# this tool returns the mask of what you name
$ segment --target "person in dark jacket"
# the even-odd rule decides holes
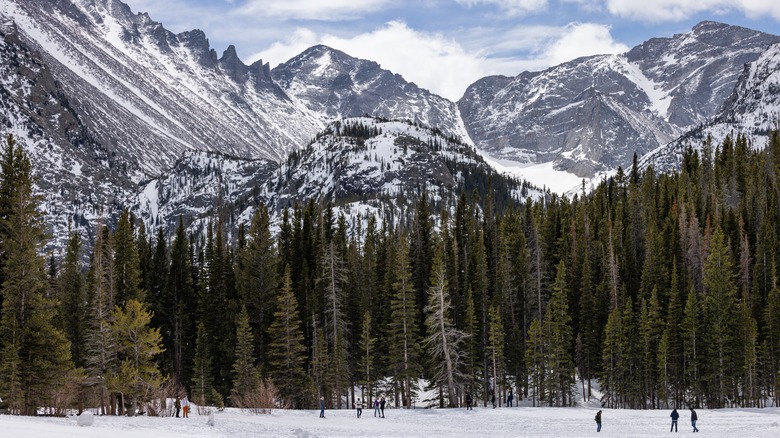
[[[512,390],[510,388],[507,398],[507,406],[509,407],[513,407],[513,402],[514,398]]]
[[[670,433],[673,429],[676,433],[678,424],[679,414],[675,408],[671,413],[670,417],[671,417],[672,422],[671,424]]]
[[[470,393],[467,393],[466,396],[466,400],[467,410],[472,410],[472,401],[473,401],[471,396]]]
[[[179,418],[180,414],[181,404],[179,396],[176,396],[174,404],[176,418]]]
[[[320,418],[325,418],[325,401],[323,396],[321,396],[320,399],[319,403],[320,405]]]
[[[696,425],[696,424],[698,417],[696,411],[692,408],[690,408],[691,414],[691,423],[693,428],[693,432],[698,432],[699,430]]]
[[[381,415],[380,416],[381,418],[385,418],[384,413],[385,406],[386,404],[386,400],[384,396],[382,396],[380,400],[380,411]]]
[[[597,424],[597,432],[600,432],[602,424],[602,418],[601,420],[602,415],[602,411],[600,410],[596,413],[595,420]]]

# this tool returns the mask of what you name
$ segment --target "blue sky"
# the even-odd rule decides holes
[[[235,45],[241,59],[248,64],[260,58],[274,67],[314,44],[323,43],[356,57],[373,60],[406,79],[452,100],[459,99],[469,84],[482,77],[494,74],[514,76],[525,70],[539,70],[581,56],[603,53],[620,53],[652,37],[667,37],[690,30],[700,20],[714,20],[780,35],[780,0],[123,0],[135,12],[146,12],[174,33],[201,28],[219,54],[230,44]]]

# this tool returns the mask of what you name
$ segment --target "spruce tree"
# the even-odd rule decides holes
[[[140,280],[138,249],[135,240],[133,228],[132,217],[126,208],[121,216],[113,237],[115,282],[114,289],[116,303],[122,306],[126,302],[132,299],[143,301],[145,298],[145,294],[140,287]]]
[[[193,401],[198,405],[214,404],[221,405],[221,398],[217,392],[213,389],[212,363],[208,339],[204,324],[201,321],[198,325],[195,344],[194,361],[192,375],[191,385]]]
[[[395,282],[391,285],[394,293],[390,304],[392,311],[389,321],[389,350],[391,367],[394,371],[395,381],[399,383],[402,396],[402,407],[411,408],[412,387],[414,380],[422,373],[422,367],[420,366],[421,352],[417,327],[420,310],[417,305],[411,268],[408,255],[408,243],[405,234],[401,233],[398,238],[392,269]]]
[[[249,228],[246,246],[238,251],[236,267],[236,285],[239,297],[249,312],[250,325],[255,336],[254,353],[262,360],[266,355],[266,348],[270,340],[266,334],[271,323],[275,298],[279,285],[277,267],[277,257],[273,239],[270,229],[270,220],[265,205],[261,203],[256,209]]]
[[[258,369],[255,364],[254,347],[254,337],[249,322],[249,317],[246,307],[242,307],[236,322],[236,332],[235,361],[232,368],[233,374],[231,402],[235,405],[241,407],[242,402],[246,397],[251,395],[258,389],[260,381]]]
[[[280,292],[277,296],[277,303],[273,321],[268,330],[268,334],[271,341],[268,348],[268,372],[279,393],[283,406],[293,408],[302,408],[312,405],[314,395],[311,391],[312,383],[305,369],[306,349],[297,300],[292,289],[291,273],[289,267],[285,270],[283,284]]]
[[[71,355],[74,365],[82,368],[85,364],[85,338],[87,333],[88,311],[87,294],[80,265],[81,249],[81,240],[77,231],[72,231],[68,241],[59,279],[61,294],[61,312],[64,322],[64,330],[71,344]]]
[[[0,361],[0,393],[7,401],[13,414],[35,415],[39,406],[53,406],[52,392],[65,383],[66,374],[72,365],[70,361],[70,345],[64,333],[55,327],[53,322],[59,302],[51,298],[44,259],[40,254],[44,236],[44,228],[38,208],[40,200],[33,193],[33,180],[31,164],[26,154],[9,135],[7,139],[7,146],[0,160],[0,195],[9,197],[0,200],[4,210],[0,216],[0,248],[6,262],[2,265],[2,308],[0,316],[0,338],[2,342]]]

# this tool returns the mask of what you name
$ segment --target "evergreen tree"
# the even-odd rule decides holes
[[[108,383],[109,387],[120,394],[121,398],[120,406],[128,408],[128,415],[135,415],[143,406],[147,402],[153,398],[164,381],[163,377],[154,358],[163,351],[161,337],[159,329],[150,327],[152,315],[140,301],[131,298],[122,308],[116,305],[111,316],[111,334],[117,345],[117,352],[119,363],[118,372],[109,376]]]
[[[707,356],[707,373],[703,376],[707,386],[708,406],[724,407],[726,398],[733,395],[733,390],[730,386],[731,378],[734,374],[734,359],[737,354],[735,342],[739,342],[735,333],[737,329],[734,323],[738,318],[736,298],[736,285],[732,262],[728,247],[724,239],[724,235],[720,229],[715,229],[710,246],[710,253],[706,260],[704,280],[705,290],[703,305],[703,318],[708,329]]]
[[[405,234],[401,233],[398,238],[397,248],[392,266],[394,282],[392,286],[394,293],[391,303],[392,312],[389,322],[390,363],[394,371],[395,381],[399,383],[402,396],[402,407],[411,408],[412,386],[413,382],[420,374],[422,370],[420,365],[421,355],[418,333],[416,329],[416,325],[420,311],[416,302],[412,279],[412,271],[408,256],[408,244]]]
[[[132,220],[129,210],[125,209],[121,216],[113,237],[115,283],[114,288],[116,303],[122,306],[126,302],[132,299],[143,301],[145,298],[145,294],[140,287],[139,261],[137,246],[135,242]]]
[[[280,292],[277,297],[277,309],[274,315],[274,319],[268,331],[270,342],[268,352],[268,368],[269,374],[279,392],[283,406],[294,408],[302,408],[311,405],[314,396],[311,392],[312,382],[305,370],[306,350],[297,301],[292,289],[291,273],[289,267],[284,272],[284,281]]]
[[[278,282],[277,259],[270,229],[270,222],[267,210],[262,202],[256,209],[252,219],[248,234],[248,240],[245,247],[239,250],[236,273],[236,285],[239,297],[249,312],[250,325],[255,336],[254,351],[258,358],[263,359],[266,355],[266,350],[269,340],[267,332],[272,320],[275,297],[279,286]]]
[[[38,208],[39,198],[33,194],[33,177],[29,159],[21,147],[17,147],[10,135],[7,139],[7,146],[0,160],[0,196],[10,196],[0,201],[4,210],[0,218],[0,246],[6,262],[2,265],[2,310],[0,316],[0,337],[2,344],[0,351],[0,374],[4,376],[0,381],[0,394],[7,399],[12,413],[27,415],[35,415],[39,406],[52,406],[52,393],[64,384],[67,372],[72,365],[70,361],[70,345],[64,333],[55,327],[53,322],[59,302],[51,298],[45,267],[45,261],[40,252],[44,236],[44,228]]]
[[[193,400],[197,405],[218,404],[219,395],[213,388],[212,371],[212,363],[207,336],[204,324],[201,321],[198,326],[195,344],[195,348],[192,380],[190,384],[192,391]]]
[[[249,317],[246,307],[242,307],[237,319],[236,326],[236,334],[235,359],[232,370],[233,370],[232,395],[230,400],[241,408],[242,398],[248,396],[258,389],[260,382],[259,373],[255,364],[254,349],[254,337],[249,322]]]
[[[61,294],[61,313],[64,320],[64,327],[67,337],[71,344],[71,355],[74,365],[82,368],[85,364],[85,338],[87,333],[88,309],[87,295],[83,277],[80,266],[81,246],[81,240],[77,231],[72,231],[68,241],[59,279]]]
[[[372,373],[374,370],[373,366],[375,362],[375,350],[376,338],[372,336],[371,330],[372,328],[372,322],[370,312],[367,310],[364,314],[363,321],[361,325],[360,339],[358,344],[360,351],[358,363],[358,372],[361,377],[358,382],[368,393],[368,397],[365,402],[370,402],[373,398],[375,384],[372,378],[376,377]]]
[[[568,305],[566,282],[566,267],[563,261],[558,264],[556,277],[550,302],[543,323],[543,328],[545,332],[543,336],[545,346],[544,351],[546,373],[548,377],[545,383],[548,389],[548,403],[552,406],[567,406],[573,404],[574,398],[574,365],[571,354],[571,350],[573,343],[571,324],[571,316],[569,312]]]

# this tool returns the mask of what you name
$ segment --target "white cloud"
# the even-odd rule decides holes
[[[541,58],[545,60],[550,65],[555,65],[583,56],[622,53],[629,50],[628,46],[613,39],[608,26],[592,23],[572,23],[565,27],[561,36],[546,47]]]
[[[780,19],[780,3],[776,0],[644,0],[640,1],[632,0],[606,0],[607,9],[613,14],[622,17],[643,21],[680,21],[699,13],[705,13],[724,14],[735,11],[741,12],[751,18],[758,18],[764,15],[769,15],[776,19]]]
[[[236,14],[278,18],[285,20],[299,19],[304,20],[315,20],[330,21],[359,18],[367,13],[376,12],[388,4],[389,0],[294,0],[250,0],[236,11]]]
[[[512,16],[523,15],[544,10],[547,6],[547,0],[454,0],[458,3],[470,7],[478,5],[492,5],[497,7],[504,12]]]
[[[378,62],[383,68],[402,75],[406,80],[452,100],[458,100],[470,84],[485,76],[498,74],[514,76],[524,71],[537,71],[582,56],[609,53],[622,53],[630,48],[612,39],[608,26],[590,23],[574,23],[563,27],[543,26],[517,27],[501,31],[485,28],[460,32],[469,45],[464,46],[453,39],[412,29],[402,22],[393,21],[373,31],[346,38],[327,34],[320,35],[308,29],[299,28],[283,41],[276,42],[248,59],[250,63],[260,58],[274,66],[286,61],[313,45],[321,43],[342,51],[352,56]]]
[[[311,30],[299,29],[283,42],[274,43],[268,48],[251,57],[253,61],[259,58],[271,61],[272,65],[286,61],[310,46],[319,43],[341,50],[354,57],[376,61],[385,69],[402,75],[405,79],[453,101],[460,98],[468,85],[487,74],[483,67],[482,60],[475,55],[466,51],[455,41],[438,34],[431,34],[410,29],[404,22],[393,21],[371,32],[360,34],[350,38],[345,38],[329,34],[317,36]]]

